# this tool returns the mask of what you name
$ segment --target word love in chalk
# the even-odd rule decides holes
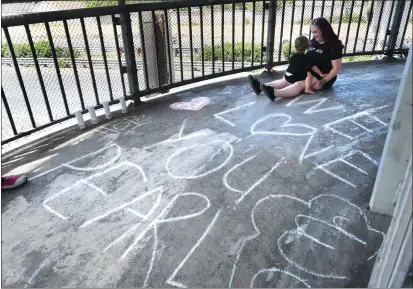
[[[193,99],[189,102],[180,102],[174,103],[170,105],[170,108],[176,110],[186,110],[197,111],[201,109],[205,106],[209,104],[210,100],[208,97],[198,97]]]

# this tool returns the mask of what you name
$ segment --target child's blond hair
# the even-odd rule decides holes
[[[305,53],[306,50],[309,46],[309,41],[307,37],[303,36],[300,36],[295,39],[295,48],[298,53]]]

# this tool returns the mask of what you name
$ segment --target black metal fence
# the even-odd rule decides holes
[[[294,48],[290,44],[298,35],[310,36],[310,19],[322,16],[328,19],[345,45],[344,56],[385,55],[403,54],[407,52],[412,40],[412,1],[400,0],[383,1],[379,0],[363,1],[347,0],[341,1],[311,0],[216,0],[190,0],[126,5],[123,0],[119,0],[119,5],[113,6],[7,16],[2,17],[3,38],[2,47],[2,107],[3,111],[2,134],[3,144],[74,117],[76,111],[87,112],[87,107],[101,108],[104,100],[116,105],[122,96],[139,103],[140,97],[190,83],[230,74],[263,68],[269,69],[274,65],[286,63]]]

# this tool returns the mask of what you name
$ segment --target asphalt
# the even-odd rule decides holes
[[[369,212],[368,206],[404,65],[402,60],[386,60],[358,64],[345,64],[333,88],[293,99],[277,99],[273,104],[263,95],[256,96],[245,78],[211,87],[199,87],[171,96],[150,100],[125,114],[115,113],[112,120],[101,119],[97,125],[89,123],[85,130],[72,127],[2,156],[2,175],[25,173],[30,179],[25,186],[2,194],[2,287],[326,287],[366,287],[379,248],[390,221],[388,217]],[[283,75],[279,73],[272,76],[257,76],[263,82]]]

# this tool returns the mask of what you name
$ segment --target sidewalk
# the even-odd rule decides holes
[[[3,251],[2,286],[8,287],[143,287],[365,287],[390,218],[368,212],[368,206],[403,68],[404,61],[376,61],[371,63],[345,64],[333,89],[292,99],[277,99],[273,104],[263,95],[255,96],[245,78],[222,86],[198,88],[172,96],[150,100],[132,112],[81,130],[75,127],[66,129],[39,142],[6,154],[2,163],[3,174],[27,174],[30,178],[29,183],[20,189],[2,193],[2,239]]]

